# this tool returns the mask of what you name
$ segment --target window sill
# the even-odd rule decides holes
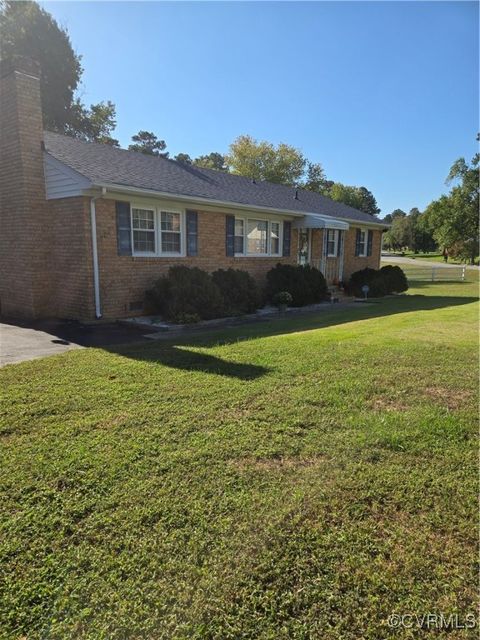
[[[236,258],[279,258],[284,257],[280,254],[234,254],[235,259]]]
[[[170,253],[172,254],[164,253],[160,254],[150,253],[133,253],[128,257],[139,258],[155,258],[159,259],[170,258],[182,258],[186,257],[186,254]]]

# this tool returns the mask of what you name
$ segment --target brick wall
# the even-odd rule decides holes
[[[93,275],[92,247],[90,221],[90,198],[84,197],[73,197],[48,201],[48,206],[51,224],[51,248],[52,252],[51,269],[52,293],[50,315],[63,318],[86,319],[91,319],[95,318]]]
[[[40,96],[39,67],[33,61],[23,58],[2,61],[0,65],[0,296],[1,313],[8,316],[36,317],[42,315],[49,315],[51,303],[50,259],[51,255],[48,239],[50,231],[45,195],[42,150],[42,118]]]
[[[296,263],[297,255],[297,238],[296,231],[292,230],[291,248],[290,257],[253,258],[227,257],[225,249],[226,222],[224,212],[198,211],[198,256],[192,257],[173,258],[117,256],[115,201],[107,199],[101,199],[96,202],[97,218],[97,232],[102,310],[104,319],[131,316],[142,312],[138,309],[131,309],[130,304],[142,303],[145,292],[158,278],[166,273],[172,264],[195,266],[210,272],[220,268],[235,268],[245,270],[252,274],[261,284],[264,280],[266,272],[278,263]]]
[[[355,256],[356,233],[357,227],[350,227],[345,236],[344,257],[344,274],[343,279],[347,281],[351,274],[367,267],[375,269],[380,269],[381,249],[381,242],[382,232],[379,230],[373,230],[372,251],[372,255],[367,257],[361,257]]]

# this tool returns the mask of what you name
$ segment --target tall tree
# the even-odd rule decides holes
[[[327,181],[325,175],[325,173],[321,164],[308,161],[307,163],[306,176],[301,186],[308,190],[320,193],[325,193],[328,189]]]
[[[407,246],[408,240],[408,226],[407,215],[402,209],[395,209],[392,213],[385,216],[384,221],[391,225],[384,237],[384,247],[396,250],[402,249]]]
[[[364,187],[357,187],[345,185],[341,183],[333,183],[329,188],[326,194],[335,201],[341,202],[375,217],[380,211],[377,205],[376,200],[371,192]]]
[[[93,141],[118,147],[120,142],[109,134],[116,127],[116,118],[115,105],[109,101],[92,105],[88,110],[78,99],[73,106],[70,122],[66,124],[64,133],[88,141]]]
[[[456,185],[452,187],[448,195],[443,195],[437,200],[430,203],[425,212],[428,223],[438,244],[448,249],[450,254],[468,260],[473,264],[479,252],[479,195],[480,191],[479,172],[480,155],[476,154],[469,165],[463,157],[456,161],[452,166],[447,179],[447,184],[456,181]]]
[[[40,84],[44,124],[47,129],[90,140],[98,140],[115,143],[110,134],[115,125],[115,106],[110,102],[92,105],[87,109],[75,95],[82,76],[81,56],[74,52],[66,29],[61,28],[51,15],[34,1],[27,0],[19,2],[12,0],[3,0],[0,4],[0,58],[4,59],[15,55],[26,56],[34,59],[39,62],[42,72]]]
[[[303,177],[307,161],[299,150],[289,145],[282,143],[276,146],[266,141],[258,141],[247,135],[241,135],[230,146],[230,152],[227,158],[228,163],[232,172],[241,175],[258,180],[264,180],[293,186],[299,183]]]
[[[164,140],[159,140],[157,136],[153,133],[145,130],[140,130],[138,133],[132,136],[133,143],[129,145],[128,150],[140,152],[144,154],[158,156],[168,159],[169,153],[165,151],[167,145]]]
[[[362,186],[358,188],[360,199],[360,206],[358,207],[360,210],[373,216],[379,215],[381,211],[377,204],[376,200],[371,191],[366,188]]]
[[[176,155],[175,154],[174,159],[178,162],[180,162],[184,164],[192,164],[192,159],[189,154],[184,153],[180,153]]]
[[[212,169],[224,172],[228,172],[229,170],[226,160],[225,156],[218,152],[211,152],[210,154],[197,157],[194,161],[194,164],[198,166],[203,168]]]

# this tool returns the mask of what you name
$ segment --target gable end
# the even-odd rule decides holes
[[[78,196],[83,194],[84,191],[92,186],[91,182],[86,178],[47,153],[44,153],[44,167],[46,191],[46,196],[47,200]]]

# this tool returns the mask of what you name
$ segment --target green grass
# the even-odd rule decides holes
[[[327,639],[344,640],[433,637],[431,630],[390,630],[386,621],[391,613],[436,613],[465,615],[474,611],[477,598],[477,451],[476,442],[477,356],[477,281],[422,285],[406,296],[228,330],[176,343],[162,341],[107,350],[87,349],[2,368],[0,526],[0,638],[121,640],[130,639]],[[437,638],[474,638],[472,630],[435,631]]]
[[[425,261],[432,262],[444,262],[443,254],[439,252],[418,253],[416,254],[412,251],[404,251],[404,257]],[[449,257],[448,262],[450,264],[456,264],[460,265],[465,264],[465,261],[460,260],[459,258]],[[392,255],[400,255],[400,252],[392,252]],[[478,264],[478,257],[475,263]],[[386,258],[388,262],[388,255]]]

